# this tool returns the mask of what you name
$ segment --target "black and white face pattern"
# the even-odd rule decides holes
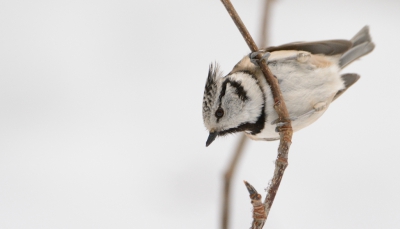
[[[259,134],[264,127],[265,119],[266,119],[264,110],[265,104],[265,95],[255,76],[253,76],[248,72],[238,72],[222,77],[220,72],[218,66],[210,65],[208,76],[203,99],[203,118],[206,128],[211,132],[207,142],[207,146],[218,136],[222,136],[231,133],[245,131],[250,134]]]

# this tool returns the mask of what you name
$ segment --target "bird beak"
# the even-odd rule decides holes
[[[209,136],[206,142],[206,147],[207,147],[215,140],[218,135],[218,132],[210,132]]]

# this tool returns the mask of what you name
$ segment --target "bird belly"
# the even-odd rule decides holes
[[[319,119],[329,106],[335,94],[340,90],[344,88],[344,83],[339,74],[340,68],[335,62],[328,66],[320,67],[307,63],[301,63],[295,61],[277,61],[274,63],[268,63],[272,73],[276,76],[289,113],[290,118],[292,121],[292,127],[294,132],[306,127]],[[265,112],[267,116],[264,129],[259,133],[255,135],[246,134],[251,138],[255,140],[275,140],[279,138],[279,134],[276,130],[276,124],[271,123],[279,118],[273,107],[274,100],[269,86],[264,79],[263,83],[266,94],[266,101]]]

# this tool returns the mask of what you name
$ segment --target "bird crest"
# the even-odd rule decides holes
[[[215,97],[217,92],[217,88],[218,78],[222,74],[219,70],[219,65],[216,63],[211,63],[209,67],[208,75],[205,87],[203,99],[203,119],[205,120],[209,118],[211,114],[211,111],[215,101]]]

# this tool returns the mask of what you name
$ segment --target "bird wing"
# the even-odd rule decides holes
[[[323,54],[329,56],[340,54],[342,54],[349,50],[352,46],[352,42],[347,40],[325,40],[327,41],[305,42],[297,42],[285,44],[284,45],[268,47],[264,50],[267,52],[279,51],[284,50],[298,50],[310,52],[312,54]]]

